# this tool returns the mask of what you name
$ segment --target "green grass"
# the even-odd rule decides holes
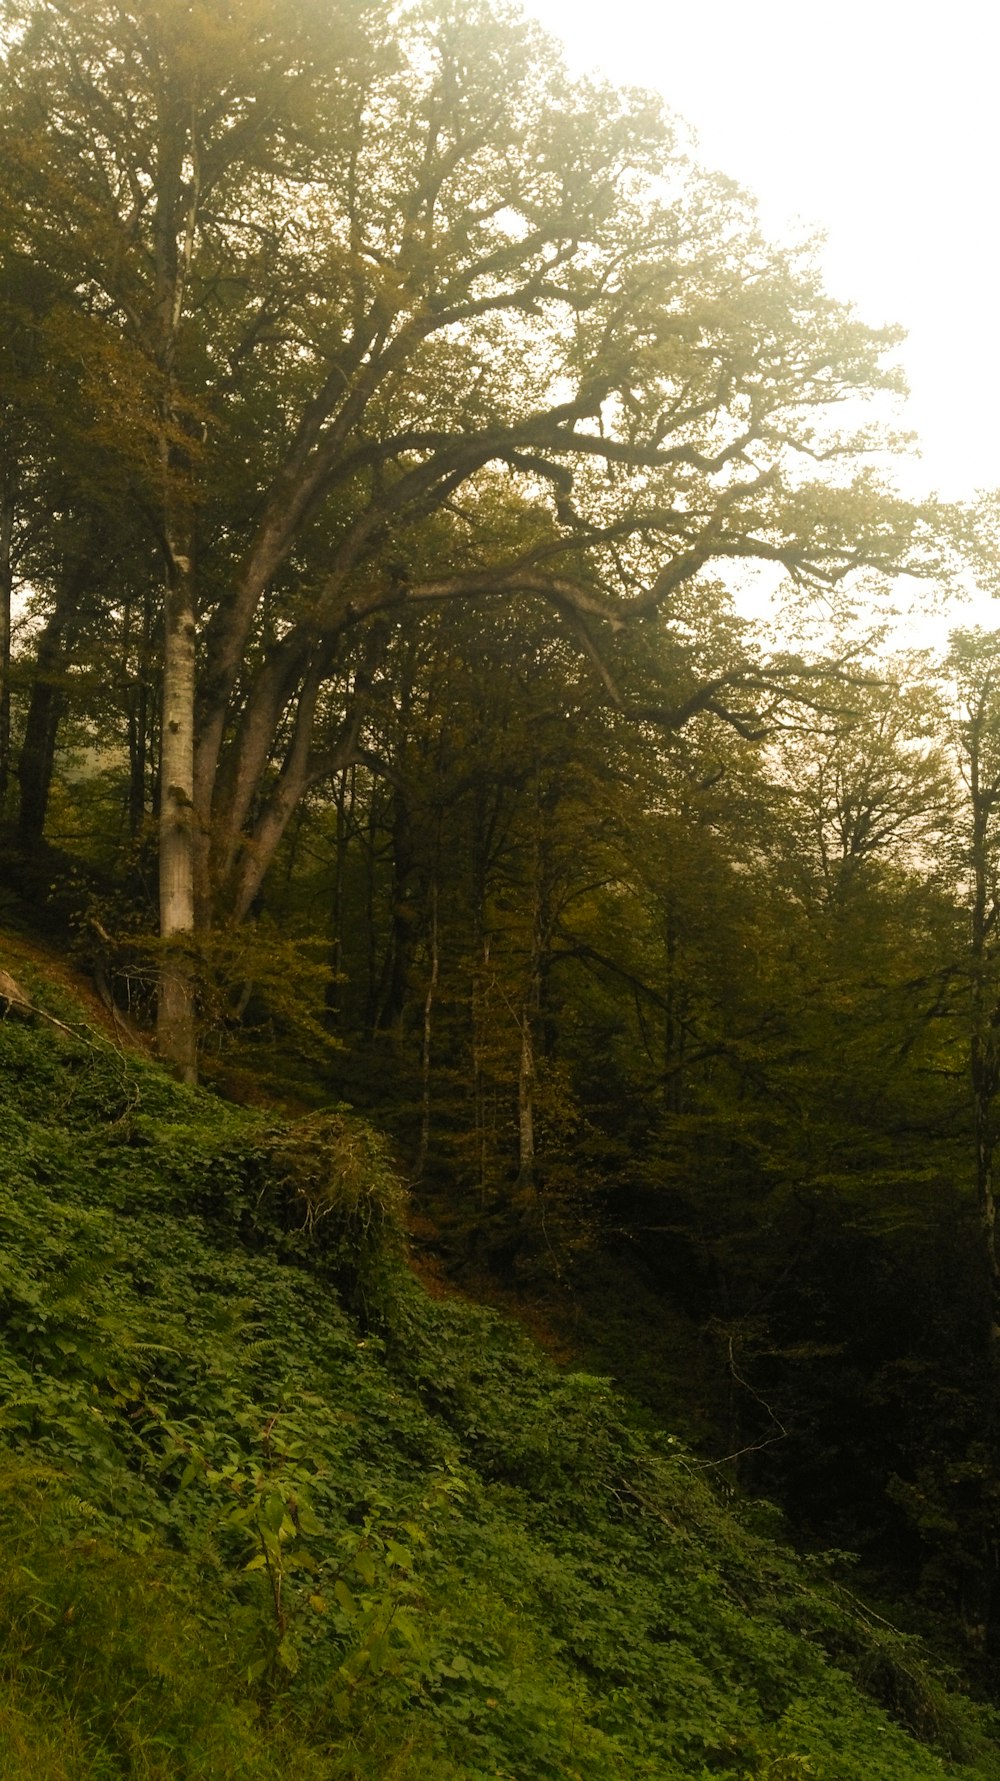
[[[601,1378],[558,1371],[507,1323],[479,1307],[427,1299],[402,1261],[401,1196],[379,1139],[343,1108],[295,1124],[182,1089],[88,1032],[0,1022],[0,1116],[4,1138],[0,1228],[0,1781],[295,1777],[297,1781],[653,1781],[840,1781],[1000,1774],[995,1719],[932,1666],[921,1646],[867,1612],[828,1568],[796,1559],[764,1511],[721,1501],[681,1442],[649,1431]],[[36,980],[32,988],[70,1026],[77,1011]]]

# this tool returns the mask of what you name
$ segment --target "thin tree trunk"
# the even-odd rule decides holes
[[[980,754],[982,714],[969,728],[969,779],[973,820],[971,858],[973,873],[973,901],[971,925],[971,1030],[970,1063],[974,1108],[977,1195],[987,1289],[988,1348],[992,1374],[1000,1380],[1000,1259],[997,1248],[997,1213],[995,1167],[996,1126],[994,1108],[1000,1080],[1000,1016],[990,959],[990,926],[989,822],[997,788],[982,785]]]
[[[438,884],[436,875],[430,891],[430,971],[424,999],[421,1063],[421,1123],[419,1148],[414,1178],[417,1182],[422,1179],[426,1165],[430,1140],[431,1116],[431,1079],[433,1011],[439,976]]]
[[[985,714],[992,689],[989,680],[969,727],[968,760],[972,815],[973,901],[971,927],[971,1020],[970,1069],[973,1097],[977,1194],[985,1288],[987,1380],[981,1439],[995,1457],[1000,1422],[1000,1260],[997,1249],[996,1150],[995,1102],[1000,1082],[1000,1015],[991,950],[997,908],[991,907],[990,818],[997,796],[997,784],[983,784],[981,752]],[[982,1532],[980,1566],[973,1572],[967,1572],[960,1584],[961,1609],[968,1639],[979,1648],[986,1645],[997,1591],[1000,1552],[991,1519]]]
[[[348,799],[353,812],[355,805],[356,768],[352,767],[339,773],[335,797],[336,819],[333,892],[331,912],[330,959],[330,977],[325,990],[326,1019],[332,1029],[339,1024],[341,1009],[341,983],[343,975],[346,879],[346,866],[349,831],[347,815]]]
[[[13,583],[13,543],[16,506],[16,467],[5,452],[0,471],[0,813],[5,808],[10,782],[11,752],[11,709],[10,686]]]
[[[527,979],[519,1016],[520,1041],[518,1075],[518,1187],[529,1194],[534,1192],[536,1155],[535,1098],[537,1083],[536,1048],[536,1031],[542,1003],[542,978],[549,937],[548,905],[543,840],[543,810],[538,771],[536,764],[534,790],[534,837],[532,871],[531,931]]]
[[[188,950],[195,929],[193,800],[194,775],[195,614],[190,556],[171,545],[164,609],[163,713],[161,730],[160,849],[160,934],[165,946],[157,1009],[157,1046],[160,1056],[186,1082],[197,1080],[195,993],[192,959]]]
[[[663,1071],[664,1105],[668,1112],[677,1116],[684,1111],[685,1080],[684,1075],[684,1057],[686,1045],[685,1025],[680,1017],[682,995],[678,979],[678,936],[676,919],[672,911],[667,915],[666,938],[666,955],[667,965],[664,1004],[664,1067]]]
[[[162,479],[162,524],[166,569],[164,594],[159,836],[160,936],[164,951],[157,1002],[157,1050],[182,1081],[193,1083],[197,1078],[195,986],[192,951],[196,914],[196,861],[194,817],[194,764],[197,630],[195,597],[193,472],[190,455],[182,440],[187,428],[175,372],[175,355],[182,322],[184,297],[194,251],[201,189],[197,116],[167,82],[159,100],[158,180],[153,225],[159,335],[158,361],[162,377],[159,448]],[[191,165],[185,178],[185,156]]]
[[[66,666],[80,627],[79,607],[90,578],[89,552],[63,562],[56,602],[37,640],[35,667],[17,770],[19,787],[18,836],[28,847],[38,843],[43,835],[52,778],[59,725],[67,703],[65,683]]]
[[[486,1209],[490,1185],[485,1056],[488,998],[488,978],[491,944],[490,935],[485,930],[482,907],[477,907],[474,961],[471,994],[471,1039],[474,1127],[476,1143],[480,1208]]]
[[[520,1047],[518,1081],[518,1186],[523,1190],[532,1190],[534,1186],[535,1148],[534,1102],[536,1078],[532,1007],[527,1001],[521,1009],[520,1024]]]
[[[365,865],[364,891],[366,963],[366,990],[364,1020],[366,1034],[369,1038],[374,1034],[378,995],[376,908],[377,841],[379,821],[380,782],[376,781],[371,785],[363,842]]]
[[[414,939],[415,900],[414,891],[416,864],[408,787],[400,779],[393,788],[391,842],[392,864],[392,899],[390,933],[382,973],[379,1001],[374,1024],[376,1030],[400,1035],[406,1006]]]
[[[149,594],[145,593],[142,599],[141,621],[137,647],[137,666],[135,680],[129,691],[127,704],[129,760],[129,830],[133,841],[138,835],[144,822],[146,811],[147,772],[150,752],[150,722],[149,667],[152,615]],[[127,643],[126,638],[126,676],[128,672]]]

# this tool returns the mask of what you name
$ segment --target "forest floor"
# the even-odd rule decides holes
[[[602,1265],[597,1279],[587,1279],[587,1269],[544,1269],[523,1278],[485,1256],[472,1256],[456,1234],[451,1207],[437,1195],[413,1189],[406,1197],[407,1266],[431,1298],[494,1309],[520,1327],[558,1368],[581,1367],[610,1377],[683,1431],[684,1437],[710,1459],[726,1448],[726,1435],[718,1427],[722,1392],[704,1345],[685,1317],[657,1297],[655,1319],[643,1318],[645,1330],[661,1329],[661,1342],[649,1336],[641,1355],[634,1348],[636,1306],[649,1292],[625,1260]],[[93,976],[65,945],[20,928],[0,930],[0,966],[16,980],[20,971],[34,969],[85,1011],[88,1026],[122,1050],[149,1059],[154,1055],[153,1033],[126,1017],[97,986]],[[291,1120],[314,1109],[308,1103],[261,1080],[239,1076],[230,1083],[223,1069],[206,1085],[225,1102],[255,1106]]]
[[[473,1781],[543,1775],[581,1781],[874,1781],[1000,1781],[1000,1735],[993,1713],[915,1637],[860,1601],[842,1555],[802,1556],[776,1510],[721,1489],[704,1429],[722,1430],[705,1340],[648,1282],[629,1253],[517,1254],[508,1264],[463,1242],[469,1205],[443,1181],[412,1192],[404,1214],[388,1144],[364,1119],[333,1103],[318,1126],[333,1161],[303,1224],[300,1203],[316,1159],[277,1100],[246,1105],[179,1087],[152,1064],[145,1036],[123,1029],[65,946],[0,929],[0,962],[40,1010],[38,1020],[1,1019],[0,1300],[0,1781],[233,1781]],[[692,1454],[683,1427],[701,1415],[704,1430]]]
[[[565,1289],[558,1293],[548,1286],[534,1293],[522,1286],[506,1283],[482,1264],[474,1267],[457,1257],[444,1224],[435,1215],[434,1201],[410,1195],[407,1202],[408,1266],[430,1297],[486,1306],[499,1311],[519,1325],[558,1366],[578,1365],[581,1356],[569,1333],[575,1312],[573,1295]],[[153,1034],[125,1016],[97,987],[90,972],[50,939],[8,929],[0,931],[0,969],[7,970],[16,981],[26,965],[45,974],[46,979],[84,1010],[88,1024],[119,1047],[148,1058],[154,1054]],[[252,1099],[292,1119],[306,1108],[294,1097],[261,1088]],[[211,1086],[224,1099],[246,1100],[246,1092],[229,1097],[224,1077]]]
[[[20,970],[26,965],[42,972],[53,986],[64,992],[84,1009],[88,1022],[100,1033],[125,1049],[133,1049],[147,1057],[153,1055],[152,1037],[124,1015],[99,993],[92,976],[73,960],[71,955],[50,940],[37,937],[20,930],[0,930],[0,968],[8,970],[16,982]]]

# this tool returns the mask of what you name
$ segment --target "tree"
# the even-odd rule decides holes
[[[852,677],[823,686],[823,708],[812,725],[778,732],[769,747],[771,820],[768,826],[772,845],[784,851],[784,868],[775,862],[794,895],[808,906],[829,908],[850,898],[879,874],[928,866],[940,872],[943,837],[950,832],[954,789],[953,769],[944,743],[945,713],[932,680],[932,665],[925,655],[859,660]]]
[[[839,423],[848,401],[899,389],[883,358],[895,336],[865,328],[822,291],[807,255],[768,247],[743,193],[691,166],[675,128],[649,100],[567,80],[549,44],[516,16],[441,2],[331,13],[311,0],[204,0],[7,0],[2,144],[22,201],[21,234],[44,264],[76,267],[75,299],[105,326],[110,415],[124,403],[135,491],[163,563],[164,702],[160,857],[162,934],[168,938],[247,913],[300,798],[356,757],[379,663],[383,619],[407,607],[528,595],[554,606],[590,664],[600,698],[630,710],[627,675],[635,626],[668,623],[678,591],[722,563],[774,565],[808,587],[834,590],[856,573],[928,566],[921,518],[858,467],[878,429]],[[742,720],[781,686],[788,663],[712,672],[679,703],[639,704],[638,715],[674,729],[707,707]],[[190,987],[179,964],[161,994],[160,1047],[187,1074],[193,1070]],[[348,689],[337,720],[322,694],[331,683]]]
[[[23,254],[11,250],[4,204],[0,197],[0,393],[0,811],[6,806],[12,769],[11,682],[14,593],[25,584],[26,559],[42,528],[41,521],[52,512],[52,434],[59,431],[60,405],[66,399],[65,378],[53,374],[52,356],[45,349],[45,329],[55,296],[50,279]]]
[[[997,1194],[995,1168],[997,1133],[995,1104],[1000,1083],[1000,985],[997,980],[997,926],[1000,915],[1000,831],[997,818],[1000,807],[1000,634],[969,630],[953,633],[947,668],[953,677],[959,705],[955,730],[959,765],[967,792],[961,865],[966,879],[969,912],[970,1066],[974,1118],[976,1183],[985,1284],[987,1347],[994,1374],[1000,1365],[1000,1255],[997,1238]]]

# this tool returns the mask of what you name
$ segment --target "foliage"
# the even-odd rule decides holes
[[[857,625],[899,572],[942,573],[950,539],[994,579],[995,512],[915,511],[866,467],[897,389],[892,330],[873,331],[822,291],[808,250],[768,245],[745,193],[696,167],[677,124],[647,97],[571,81],[535,26],[482,0],[323,6],[312,0],[0,0],[0,606],[24,600],[19,659],[0,663],[0,803],[19,823],[5,914],[29,927],[35,903],[133,1022],[159,1012],[164,1056],[257,1112],[174,1091],[51,998],[34,1031],[7,1022],[1,1429],[39,1465],[38,1526],[65,1519],[68,1576],[92,1537],[124,1601],[176,1566],[176,1626],[205,1626],[224,1696],[265,1764],[287,1737],[332,1773],[823,1775],[932,1771],[842,1686],[845,1674],[918,1740],[989,1767],[969,1717],[917,1650],[711,1506],[698,1465],[783,1502],[801,1535],[853,1549],[882,1590],[902,1590],[982,1685],[1000,1670],[1000,1435],[997,1418],[998,794],[997,636],[957,633],[948,663],[885,654]],[[583,1372],[556,1376],[474,1309],[422,1305],[408,1280],[401,1160],[432,1239],[503,1293],[557,1302]],[[77,1673],[51,1691],[77,1764],[109,1762],[124,1706],[88,1717]],[[741,617],[726,583],[735,565],[787,580],[782,637]],[[646,1435],[599,1382],[609,1370],[642,1392]],[[656,1416],[701,1437],[702,1462],[656,1432]]]
[[[401,1184],[390,1163],[387,1144],[369,1126],[345,1108],[313,1114],[268,1136],[262,1150],[264,1183],[258,1206],[268,1208],[282,1199],[300,1221],[309,1249],[340,1271],[341,1288],[370,1314],[387,1305],[396,1281],[403,1248],[405,1208]]]
[[[344,1109],[286,1124],[171,1084],[150,1066],[105,1044],[60,1001],[60,1025],[0,1023],[7,1171],[0,1191],[3,1409],[0,1413],[0,1518],[8,1560],[0,1593],[0,1720],[5,1732],[4,1776],[265,1777],[572,1778],[817,1776],[829,1781],[1000,1773],[990,1720],[938,1674],[918,1644],[869,1613],[825,1569],[793,1557],[768,1518],[723,1504],[678,1441],[643,1430],[601,1377],[557,1371],[502,1319],[466,1303],[427,1300],[398,1259],[400,1202],[379,1143]],[[359,1326],[334,1287],[355,1244],[358,1278],[369,1280],[376,1250],[393,1289]]]
[[[704,715],[744,736],[815,700],[817,666],[735,624],[716,578],[734,560],[781,572],[839,605],[940,565],[941,512],[914,508],[868,467],[869,454],[894,450],[895,331],[873,329],[822,290],[810,244],[770,245],[745,191],[697,166],[680,127],[651,97],[569,79],[556,47],[512,8],[443,0],[407,6],[162,0],[133,9],[100,1],[2,0],[0,145],[10,176],[0,201],[0,271],[13,292],[9,318],[33,348],[3,365],[18,581],[33,589],[39,623],[24,652],[20,824],[30,837],[42,833],[63,718],[117,766],[120,826],[134,839],[148,810],[159,815],[162,924],[167,935],[247,918],[304,801],[343,769],[373,764],[384,711],[412,709],[405,666],[443,604],[477,622],[488,604],[510,619],[518,660],[533,666],[532,614],[557,635],[547,660],[568,695],[671,737]],[[191,1071],[190,996],[179,972],[160,1001],[161,1039]],[[52,819],[73,819],[57,794]]]

